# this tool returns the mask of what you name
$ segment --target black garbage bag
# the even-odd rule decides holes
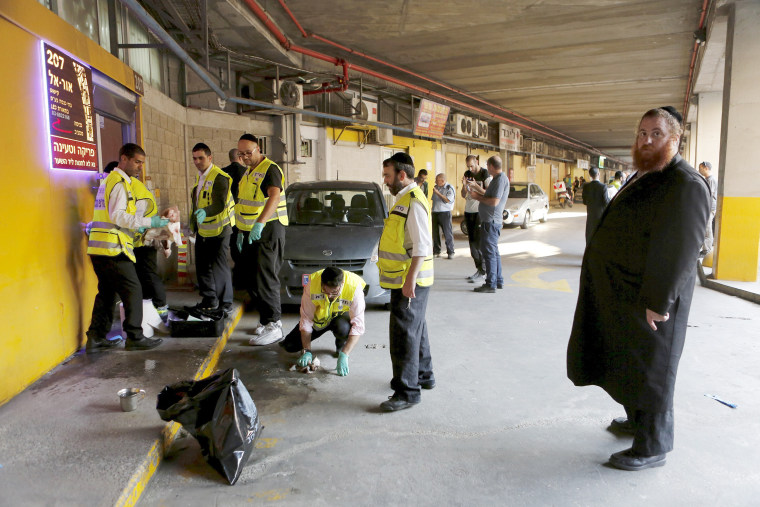
[[[184,381],[166,386],[158,395],[156,408],[162,420],[175,421],[198,440],[204,457],[211,466],[227,479],[230,485],[235,484],[252,452],[262,429],[255,404],[242,382],[236,369],[229,369],[198,381]]]

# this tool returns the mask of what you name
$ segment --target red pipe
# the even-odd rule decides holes
[[[689,70],[689,74],[687,82],[687,86],[682,115],[685,122],[686,118],[687,110],[692,83],[692,79],[694,71],[698,49],[700,45],[698,41],[695,41],[692,52],[692,56]],[[704,0],[700,19],[698,27],[700,30],[704,27],[704,23],[709,0]]]
[[[568,136],[561,138],[535,128],[495,114],[490,111],[475,107],[466,103],[401,80],[360,66],[351,65],[349,66],[357,71],[398,85],[413,90],[453,103],[467,109],[478,112],[495,119],[504,121],[544,135],[562,142],[585,150],[589,148],[598,153],[602,153],[589,145],[583,145],[568,141],[567,138],[583,143]],[[243,0],[246,4],[278,40],[285,49],[309,56],[341,66],[342,60],[305,48],[291,44],[284,34],[279,30],[266,13],[254,0]],[[546,128],[565,136],[561,132],[545,127]],[[529,119],[533,124],[544,126]],[[297,23],[293,15],[289,13],[292,19]],[[398,68],[404,72],[408,71]],[[476,99],[482,102],[482,99]],[[609,156],[613,160],[617,160]],[[280,0],[281,5],[283,0]]]
[[[303,37],[308,37],[308,35],[301,25],[300,24],[295,17],[292,12],[285,3],[284,0],[279,0],[279,3],[288,14],[299,30],[302,34]]]
[[[343,77],[338,79],[339,86],[330,87],[330,84],[327,82],[322,83],[321,88],[316,90],[310,90],[302,92],[305,95],[312,95],[325,93],[338,92],[343,92],[347,90],[349,85],[349,81],[348,72],[349,64],[345,60],[341,60],[343,67]]]

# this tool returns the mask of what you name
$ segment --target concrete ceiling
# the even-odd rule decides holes
[[[703,0],[475,0],[468,2],[445,0],[389,0],[378,2],[354,0],[284,0],[307,33],[315,33],[343,45],[394,64],[466,92],[542,124],[544,132],[558,131],[613,156],[627,159],[637,121],[645,110],[667,104],[683,109],[695,32],[699,23]],[[340,70],[321,61],[283,51],[242,0],[209,0],[209,23],[218,46],[278,63],[334,75]],[[292,42],[454,97],[453,93],[397,70],[348,53],[317,40],[303,37],[278,0],[257,0],[260,5]],[[461,97],[456,98],[485,109],[489,107]],[[351,73],[351,81],[358,80],[359,74]]]

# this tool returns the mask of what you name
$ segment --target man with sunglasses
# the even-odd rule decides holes
[[[301,355],[297,363],[301,367],[307,367],[313,360],[311,342],[331,330],[335,338],[336,354],[338,358],[337,369],[338,375],[345,376],[349,374],[348,360],[349,354],[364,331],[364,319],[365,303],[363,290],[366,284],[361,277],[351,272],[332,267],[328,267],[310,275],[305,281],[300,310],[300,321],[280,344],[287,352],[296,352],[301,349]]]

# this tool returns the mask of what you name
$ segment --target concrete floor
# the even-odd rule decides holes
[[[456,259],[436,261],[436,279],[426,314],[438,387],[424,394],[421,405],[398,413],[380,413],[376,406],[389,395],[388,313],[378,308],[367,311],[367,331],[351,356],[349,377],[337,377],[331,336],[322,337],[314,346],[327,370],[310,375],[287,371],[297,356],[281,352],[278,346],[252,347],[246,344],[257,315],[246,315],[231,337],[219,368],[237,367],[259,410],[265,427],[256,451],[235,487],[229,487],[204,461],[193,438],[180,438],[142,496],[140,504],[153,506],[278,504],[285,505],[604,505],[757,505],[760,492],[760,372],[760,306],[697,286],[676,394],[676,444],[666,467],[634,473],[615,470],[605,465],[609,454],[628,447],[630,442],[604,430],[611,419],[624,413],[600,388],[575,388],[565,376],[565,351],[576,300],[585,218],[582,205],[565,212],[553,211],[548,222],[527,230],[505,229],[501,235],[506,288],[493,295],[473,293],[464,278],[474,270],[464,238],[458,234]],[[708,392],[738,404],[736,411],[704,396]],[[291,311],[282,318],[287,331],[297,323],[297,313]]]

